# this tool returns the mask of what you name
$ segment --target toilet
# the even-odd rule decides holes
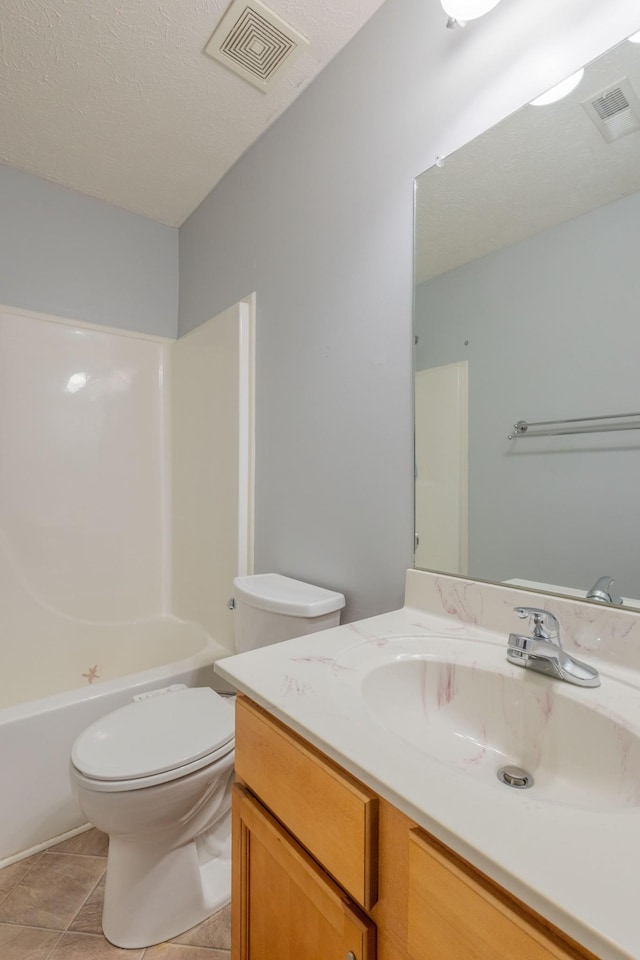
[[[230,902],[231,820],[234,750],[234,699],[219,695],[208,687],[186,688],[179,685],[122,707],[90,725],[76,740],[71,751],[70,778],[74,796],[87,821],[110,836],[103,915],[103,931],[110,943],[123,948],[141,948],[170,939],[201,922]],[[239,653],[338,625],[345,596],[274,573],[235,578],[234,583],[236,649]]]

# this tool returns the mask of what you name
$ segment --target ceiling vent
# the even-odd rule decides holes
[[[588,99],[582,105],[606,141],[610,143],[640,129],[640,103],[634,92],[629,80],[626,78],[608,87]]]
[[[258,88],[266,92],[276,76],[281,74],[284,66],[290,67],[293,62],[309,45],[309,41],[258,0],[234,0],[206,46],[205,52]]]

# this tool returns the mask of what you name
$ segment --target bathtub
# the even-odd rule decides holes
[[[66,625],[64,635],[51,640],[44,649],[50,651],[48,657],[42,653],[42,643],[37,644],[37,661],[28,640],[8,645],[0,676],[0,762],[2,766],[0,796],[0,867],[48,845],[83,825],[84,820],[73,800],[68,781],[69,752],[75,739],[89,723],[132,700],[135,695],[176,683],[221,688],[220,678],[214,678],[213,662],[231,654],[230,650],[213,640],[202,627],[170,616],[123,624]]]

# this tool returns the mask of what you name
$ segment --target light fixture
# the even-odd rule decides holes
[[[628,38],[629,42],[640,44],[640,30],[629,37]]]
[[[551,104],[563,98],[573,91],[579,85],[584,73],[584,67],[576,72],[548,90],[544,93],[530,102],[533,106],[542,106]]]
[[[499,4],[499,0],[441,0],[441,4],[444,10],[451,19],[462,25],[468,21],[475,19],[487,13]]]

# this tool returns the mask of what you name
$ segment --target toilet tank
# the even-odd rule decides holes
[[[259,574],[234,578],[235,620],[235,637],[236,651],[240,653],[339,625],[341,609],[345,606],[345,599],[342,594],[277,574]]]

